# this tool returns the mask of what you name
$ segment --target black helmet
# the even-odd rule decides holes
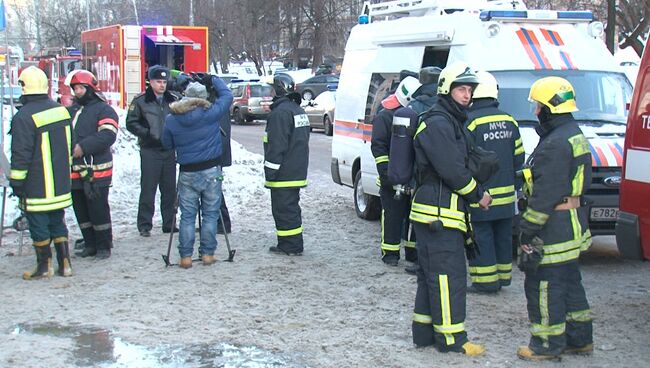
[[[422,68],[419,73],[419,82],[424,85],[435,84],[437,85],[440,74],[442,70],[441,68],[432,66],[428,66]]]
[[[276,74],[273,79],[273,86],[276,96],[280,97],[285,95],[291,93],[295,92],[295,84],[293,80],[289,75],[283,74]]]

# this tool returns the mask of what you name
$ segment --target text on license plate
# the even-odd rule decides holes
[[[594,221],[615,221],[618,217],[619,212],[619,208],[615,207],[591,207],[590,212],[590,219]]]

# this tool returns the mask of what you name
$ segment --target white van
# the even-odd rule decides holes
[[[331,172],[334,183],[354,187],[354,200],[357,213],[361,218],[374,219],[380,215],[376,166],[370,150],[372,120],[382,99],[397,85],[400,70],[406,69],[417,72],[424,66],[444,67],[449,63],[461,60],[478,70],[490,71],[498,81],[500,106],[519,122],[526,153],[531,154],[539,139],[534,130],[536,119],[527,100],[529,89],[533,82],[542,77],[554,75],[568,79],[575,87],[579,111],[573,114],[590,142],[594,168],[593,183],[588,195],[593,202],[590,217],[592,234],[613,234],[618,208],[618,187],[620,180],[623,141],[627,116],[626,103],[631,100],[632,86],[602,41],[603,24],[593,21],[593,13],[584,11],[561,11],[527,10],[521,1],[467,1],[421,0],[417,1],[392,1],[375,4],[366,3],[358,25],[352,28],[347,44],[338,88],[332,154]]]

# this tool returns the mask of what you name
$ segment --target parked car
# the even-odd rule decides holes
[[[229,86],[233,94],[233,102],[230,111],[230,115],[235,124],[242,124],[245,122],[251,122],[256,119],[265,120],[270,112],[270,106],[272,102],[272,88],[269,84],[261,82],[257,80],[246,81],[238,80],[232,80]]]
[[[327,136],[332,136],[333,132],[333,127],[336,96],[336,91],[327,90],[321,93],[313,100],[305,101],[303,104],[303,108],[308,116],[311,128],[322,128]]]
[[[313,99],[323,92],[328,90],[328,86],[338,86],[339,79],[339,75],[318,75],[305,80],[306,81],[301,82],[296,85],[296,91],[299,92],[304,100],[309,100]]]

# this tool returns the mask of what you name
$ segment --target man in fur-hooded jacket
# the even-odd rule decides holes
[[[166,117],[162,140],[162,144],[165,149],[175,149],[180,169],[178,188],[179,206],[181,211],[179,239],[180,267],[189,269],[192,265],[192,257],[195,234],[196,216],[200,206],[202,215],[199,254],[204,265],[215,263],[214,253],[217,246],[216,234],[221,200],[221,186],[222,176],[219,158],[222,154],[222,145],[219,121],[223,115],[228,113],[233,97],[232,93],[221,79],[214,77],[213,85],[218,98],[213,105],[206,100],[208,96],[205,86],[195,81],[188,85],[183,99],[170,105],[170,114]]]

